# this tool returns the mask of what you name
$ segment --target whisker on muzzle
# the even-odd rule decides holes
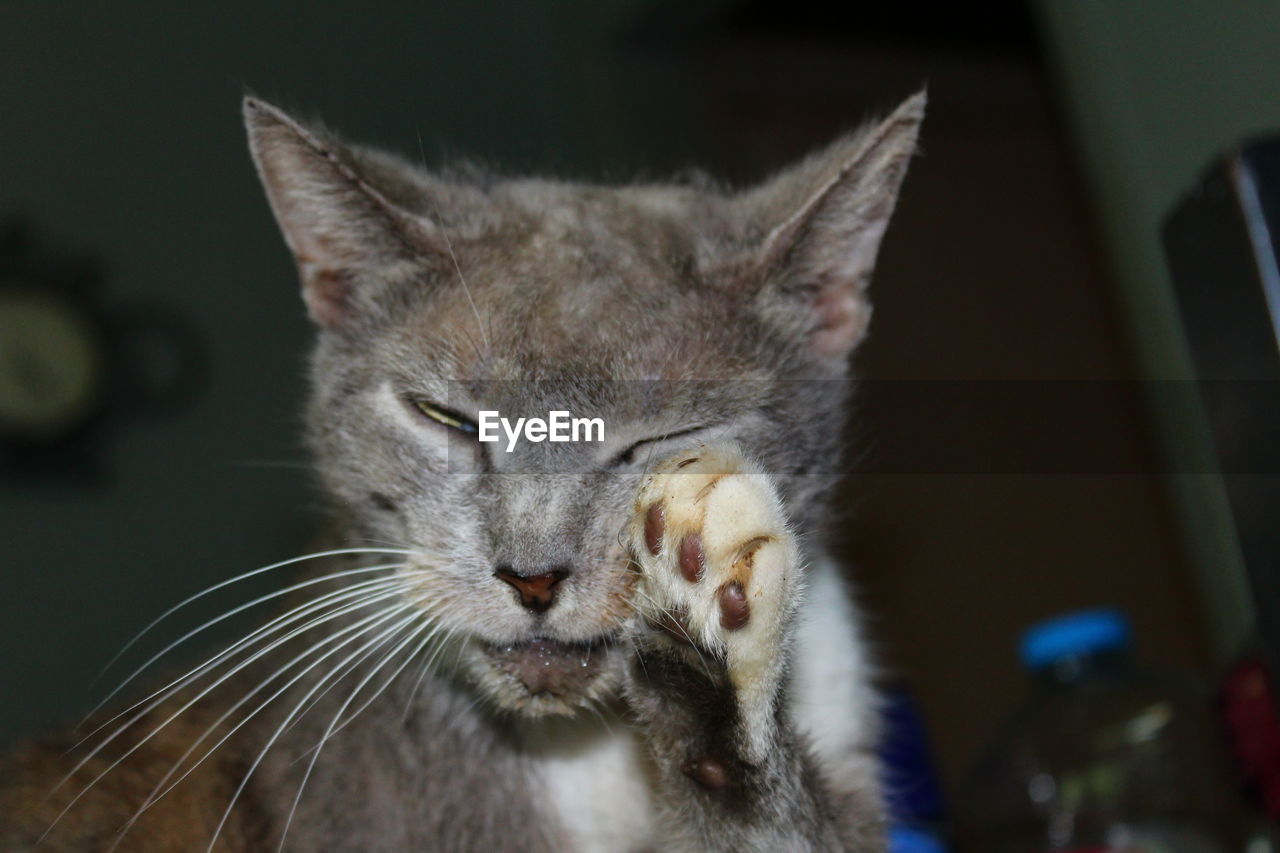
[[[190,596],[167,610],[147,625],[125,644],[106,664],[95,679],[95,684],[122,656],[148,633],[174,613],[214,592],[250,578],[289,566],[311,560],[344,555],[385,555],[412,556],[414,552],[407,549],[393,548],[341,548],[312,553],[295,557],[249,571],[217,583],[201,591]]]
[[[410,602],[371,615],[315,643],[262,680],[205,730],[152,789],[143,805],[119,832],[116,844],[143,814],[184,780],[249,722],[325,661],[400,614],[416,608]],[[252,698],[290,670],[338,639],[342,640],[312,661],[238,722],[171,783],[169,781],[205,740]],[[324,675],[312,691],[330,681],[346,662],[373,645],[367,643]],[[386,631],[380,637],[389,635]]]
[[[278,726],[246,772],[223,813],[206,849],[206,853],[213,853],[217,839],[230,816],[236,803],[253,775],[269,751],[314,693],[322,689],[330,676],[326,676],[310,689],[295,706]],[[370,647],[376,648],[415,620],[425,618],[419,610],[405,618],[339,663],[333,670],[338,669]],[[399,611],[412,607],[409,603],[395,609]]]
[[[387,586],[371,590],[356,591],[357,600],[334,609],[274,640],[225,672],[157,726],[146,736],[133,745],[79,791],[63,808],[42,836],[42,841],[67,812],[104,777],[171,723],[219,686],[250,665],[291,640],[320,625],[386,600],[398,597],[413,586],[413,581],[398,579],[384,582]],[[72,768],[49,793],[51,797],[106,747],[148,714],[215,666],[217,662],[197,668],[195,672],[158,691],[153,700],[99,743]],[[282,671],[286,670],[315,649],[386,614],[380,611],[323,639],[285,666]],[[392,615],[410,606],[406,604],[392,611]]]
[[[329,574],[298,583],[272,593],[261,596],[238,606],[206,622],[175,640],[155,654],[131,673],[96,705],[89,712],[80,726],[99,711],[130,683],[164,656],[179,646],[211,627],[253,607],[307,587],[346,577],[375,572],[392,570],[404,567],[403,562],[366,567]],[[116,659],[126,651],[122,649]],[[158,619],[153,625],[160,624]],[[135,641],[143,635],[139,634]]]

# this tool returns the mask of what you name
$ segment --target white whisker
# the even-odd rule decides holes
[[[171,791],[213,754],[239,730],[325,660],[363,637],[370,631],[413,606],[406,604],[369,616],[315,643],[265,678],[210,725],[200,737],[195,740],[154,787],[143,804],[117,836],[117,843],[142,814]],[[324,646],[341,638],[345,634],[352,634],[331,649],[318,657],[262,702],[227,732],[181,775],[165,788],[165,784],[202,743],[239,709],[268,685]],[[332,670],[326,678],[332,676]]]
[[[134,679],[173,649],[212,626],[254,606],[288,594],[303,588],[339,578],[379,571],[385,571],[402,567],[406,564],[399,563],[360,568],[326,575],[293,585],[272,593],[264,595],[230,610],[188,632],[155,654],[131,673],[86,715],[86,720],[94,715]]]
[[[681,620],[676,618],[672,611],[659,603],[651,596],[637,588],[633,592],[642,596],[654,607],[667,617],[667,623],[676,628],[685,639],[698,657],[700,664],[709,680],[714,681],[714,676],[697,642],[689,634]],[[634,607],[634,602],[626,601]]]
[[[300,783],[281,834],[278,851],[283,851],[285,840],[307,783],[315,767],[323,747],[334,734],[354,719],[378,697],[422,648],[430,638],[430,632],[424,637],[418,646],[371,697],[347,720],[338,725],[340,719],[353,700],[376,674],[384,666],[400,651],[412,642],[422,628],[430,626],[429,617],[423,614],[423,623],[398,644],[377,663],[352,690],[334,715],[318,744],[311,750],[312,755]]]
[[[426,677],[432,669],[437,658],[448,648],[451,641],[459,629],[455,626],[447,629],[439,644],[427,657],[422,666],[420,672],[407,696],[405,709],[402,718],[402,723],[407,721],[412,710],[413,704]]]
[[[429,626],[430,630],[423,636],[419,644],[404,660],[401,664],[365,702],[350,715],[347,719],[340,722],[334,730],[333,734],[340,732],[362,714],[400,675],[427,646],[439,637],[438,626]]]
[[[72,806],[108,773],[162,730],[166,726],[231,677],[282,644],[310,629],[314,625],[308,625],[294,630],[287,635],[274,641],[225,673],[153,729],[151,733],[134,745],[84,787],[61,811],[42,837],[42,840]],[[50,796],[64,785],[97,754],[126,730],[172,695],[172,692],[153,702],[118,728],[96,746],[69,771],[50,792]],[[327,621],[366,606],[379,600],[399,596],[403,591],[400,587],[338,609],[343,612],[328,614],[319,621]],[[349,626],[331,636],[337,637],[353,628]]]
[[[343,678],[352,671],[359,667],[363,659],[356,661],[348,666],[347,671],[343,673],[323,691],[311,699],[311,706],[318,704],[329,691]],[[439,601],[432,606],[421,605],[421,609],[424,615],[433,616],[433,610],[438,609]],[[299,719],[310,711],[310,706],[299,715]]]
[[[181,676],[154,691],[105,721],[81,738],[68,752],[73,751],[98,732],[116,720],[161,694],[165,694],[160,701],[164,700],[200,676],[261,639],[317,611],[337,602],[398,586],[407,582],[402,578],[378,578],[325,594],[296,607],[263,625]],[[314,620],[309,626],[320,623]]]
[[[334,730],[333,734],[340,732],[373,703],[376,699],[431,642],[439,638],[441,629],[440,624],[432,624],[428,622],[426,626],[428,630],[422,637],[421,642],[414,650],[388,678],[377,691],[358,708],[345,720],[338,724]]]
[[[302,706],[306,704],[311,695],[323,687],[328,677],[327,676],[315,684],[281,723],[262,749],[247,771],[232,797],[220,820],[206,849],[206,853],[213,853],[217,839],[226,823],[241,793],[267,753],[275,743]],[[416,619],[421,618],[421,613],[415,613],[395,625],[390,631],[395,632],[410,624]],[[344,666],[351,659],[363,651],[367,646],[358,650],[338,664],[335,670]],[[381,644],[388,632],[374,639],[370,644]]]
[[[402,556],[411,556],[413,552],[406,549],[376,548],[343,548],[312,553],[292,558],[250,571],[218,583],[200,592],[190,596],[172,607],[151,622],[121,648],[107,663],[96,678],[101,678],[122,656],[146,634],[175,612],[203,597],[237,582],[274,570],[309,560],[352,554],[392,554]]]

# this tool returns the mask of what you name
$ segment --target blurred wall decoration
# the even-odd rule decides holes
[[[194,325],[161,303],[113,305],[104,291],[102,264],[91,258],[60,254],[36,237],[29,225],[16,220],[0,232],[0,478],[18,483],[50,478],[90,485],[109,477],[100,458],[112,432],[140,416],[178,412],[198,396],[203,380],[203,352]]]

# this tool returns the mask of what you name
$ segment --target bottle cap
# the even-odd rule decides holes
[[[1028,670],[1040,670],[1066,658],[1082,656],[1100,652],[1125,649],[1129,645],[1131,633],[1129,621],[1122,611],[1112,608],[1076,611],[1035,624],[1024,633],[1021,645],[1021,661]]]

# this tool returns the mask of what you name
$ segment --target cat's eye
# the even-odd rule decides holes
[[[417,412],[429,419],[449,428],[474,436],[478,434],[478,427],[475,422],[458,413],[421,398],[410,397],[406,400]]]
[[[650,437],[636,442],[629,446],[613,458],[610,463],[614,467],[631,464],[636,460],[638,453],[647,448],[660,443],[688,436],[708,429],[710,425],[705,424],[699,426],[691,427],[656,436]]]

